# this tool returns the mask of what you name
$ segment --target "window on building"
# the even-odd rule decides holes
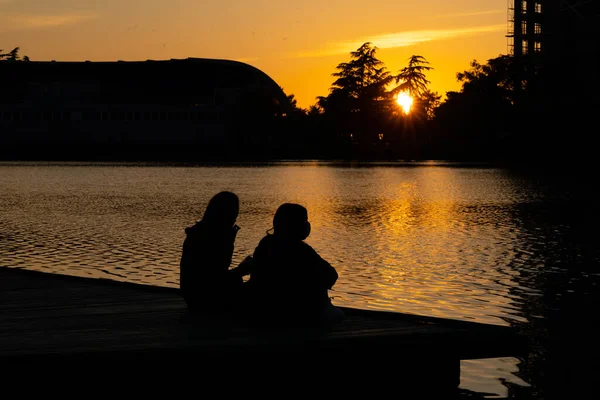
[[[542,46],[541,47],[541,42],[537,41],[534,44],[534,51],[537,53],[541,52]]]
[[[537,13],[541,13],[542,11],[542,4],[538,2],[536,2],[535,5],[535,12]]]
[[[521,9],[523,14],[527,13],[527,2],[526,0],[522,0],[521,5]]]
[[[527,33],[527,21],[522,21],[521,24],[521,33],[524,35],[528,34]]]
[[[523,40],[522,43],[522,54],[524,55],[528,54],[528,42],[525,40]]]
[[[542,27],[541,23],[535,23],[534,26],[534,33],[537,34],[541,34],[542,32]]]

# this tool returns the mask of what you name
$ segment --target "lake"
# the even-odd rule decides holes
[[[275,209],[284,202],[297,202],[307,207],[313,231],[306,241],[337,269],[340,277],[330,294],[337,305],[367,309],[395,311],[517,327],[536,339],[548,336],[547,321],[566,295],[585,302],[597,292],[599,252],[583,232],[589,222],[578,184],[568,175],[539,171],[529,174],[485,165],[438,162],[392,163],[363,163],[304,161],[249,164],[203,165],[120,163],[1,162],[0,172],[0,266],[174,287],[178,286],[178,266],[185,229],[199,219],[209,198],[222,189],[237,193],[241,201],[234,265],[250,253],[271,226]],[[546,359],[543,345],[527,360],[508,358],[465,361],[461,363],[461,389],[492,398],[519,398],[515,392],[528,396],[543,391],[539,369]]]

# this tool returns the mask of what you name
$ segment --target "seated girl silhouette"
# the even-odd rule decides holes
[[[194,225],[185,229],[186,235],[183,245],[180,263],[180,285],[181,293],[190,310],[202,312],[206,314],[218,315],[238,313],[244,284],[242,276],[249,275],[251,266],[251,257],[247,257],[237,268],[230,268],[234,249],[234,244],[237,232],[240,228],[235,224],[239,211],[239,197],[232,192],[224,191],[215,195],[209,202],[201,220]]]
[[[253,268],[249,281],[253,303],[253,315],[262,321],[275,323],[290,322],[309,323],[336,322],[344,318],[343,312],[332,305],[328,293],[339,277],[334,267],[320,256],[311,246],[304,242],[311,230],[307,209],[299,204],[285,203],[278,208],[273,218],[273,233],[269,233],[260,241],[254,252],[253,261]]]

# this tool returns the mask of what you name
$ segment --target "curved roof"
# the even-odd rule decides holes
[[[78,62],[37,61],[25,62],[0,62],[0,75],[10,76],[14,89],[16,82],[43,83],[58,83],[66,87],[77,86],[88,92],[105,92],[118,90],[120,96],[129,97],[133,96],[140,101],[150,101],[169,97],[212,96],[217,89],[227,89],[260,92],[274,98],[282,105],[286,104],[286,97],[280,86],[264,72],[246,63],[229,60],[197,58],[182,59],[135,61],[92,62],[88,61]]]

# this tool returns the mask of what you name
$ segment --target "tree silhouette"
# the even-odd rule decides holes
[[[290,95],[286,95],[286,100],[287,100],[291,115],[305,115],[307,114],[307,110],[298,106],[297,101],[294,94],[288,94]]]
[[[513,57],[509,56],[501,56],[490,60],[485,64],[481,64],[475,60],[470,63],[470,69],[457,73],[457,80],[462,83],[462,89],[458,92],[447,92],[447,99],[435,110],[435,125],[437,129],[437,143],[444,151],[452,153],[451,157],[465,158],[475,156],[487,158],[496,156],[507,143],[507,135],[514,127],[512,120],[515,90]]]
[[[339,70],[331,75],[337,78],[333,83],[330,90],[332,94],[340,94],[355,100],[354,103],[356,106],[355,111],[360,110],[362,105],[364,108],[374,101],[378,101],[386,99],[386,88],[393,78],[387,70],[383,62],[376,58],[377,47],[372,45],[370,42],[366,42],[355,51],[350,53],[352,60],[347,63],[341,63],[335,68]]]
[[[0,49],[0,61],[21,61],[19,54],[20,48],[16,46],[13,50],[8,53],[2,53],[3,51],[4,50]],[[27,62],[30,61],[29,57],[28,56],[24,56],[22,60]]]
[[[428,66],[429,62],[423,57],[419,55],[414,55],[409,58],[408,66],[400,70],[398,75],[394,77],[396,84],[400,83],[400,85],[393,90],[394,94],[404,91],[408,92],[413,98],[422,99],[424,95],[428,90],[427,87],[431,82],[426,78],[426,72],[433,69],[432,67]]]
[[[329,118],[334,120],[340,136],[363,142],[372,142],[377,139],[390,108],[392,97],[386,88],[393,80],[383,62],[376,57],[377,47],[367,41],[355,51],[350,52],[351,61],[338,64],[332,76],[336,78],[330,89],[330,94],[325,97],[321,96],[317,98],[317,106],[322,109]]]
[[[297,101],[294,94],[289,94],[291,95],[286,95],[287,101],[288,101],[290,106],[294,108],[297,108]]]
[[[313,105],[311,105],[307,111],[307,115],[310,116],[319,116],[323,115],[324,111],[322,107],[317,104]]]
[[[435,113],[436,109],[440,106],[441,102],[441,96],[437,92],[433,92],[429,90],[422,93],[420,101],[422,104],[426,114],[427,119],[431,120],[435,118]]]
[[[517,67],[512,56],[506,55],[491,59],[485,64],[481,64],[474,59],[470,64],[471,69],[456,74],[457,80],[463,84],[462,93],[470,93],[479,94],[490,97],[507,100],[512,103],[514,100],[516,86],[514,79]]]

